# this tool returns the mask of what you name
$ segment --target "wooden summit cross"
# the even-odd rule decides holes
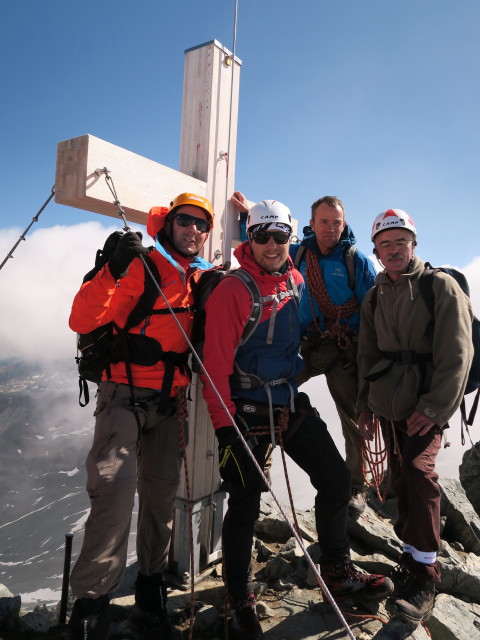
[[[152,206],[168,206],[173,197],[183,192],[193,192],[207,197],[212,203],[215,213],[215,225],[205,245],[204,256],[218,264],[230,259],[233,235],[239,240],[239,229],[232,211],[226,205],[226,194],[232,195],[234,188],[240,62],[216,40],[185,51],[185,63],[181,138],[180,171],[174,170],[92,136],[85,135],[58,143],[55,188],[55,202],[118,218],[118,211],[103,174],[96,173],[97,169],[108,169],[127,220],[145,225],[148,212]],[[224,509],[225,493],[221,491],[214,434],[205,404],[201,396],[201,383],[195,374],[192,384],[189,424],[190,439],[187,454],[193,513],[194,573],[198,573],[221,555],[221,527]],[[170,567],[179,577],[190,571],[190,542],[186,485],[182,479],[176,503],[174,531]]]

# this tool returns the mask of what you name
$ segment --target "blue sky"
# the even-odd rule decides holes
[[[419,230],[419,254],[435,263],[450,262],[464,268],[477,256],[479,187],[480,5],[476,0],[364,0],[321,1],[239,0],[236,51],[243,63],[241,74],[236,185],[252,200],[274,198],[286,202],[303,225],[308,222],[310,202],[325,194],[335,194],[343,200],[360,248],[368,251],[370,224],[377,213],[393,206],[409,211]],[[74,2],[66,0],[1,2],[0,13],[1,78],[4,98],[0,107],[3,155],[1,182],[0,229],[16,227],[23,229],[49,193],[54,181],[56,143],[62,140],[88,133],[170,166],[178,168],[184,50],[215,38],[232,49],[234,0],[179,0],[175,2],[110,0]],[[100,218],[94,215],[51,203],[38,225],[71,224]]]

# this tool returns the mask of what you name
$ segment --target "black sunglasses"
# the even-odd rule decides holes
[[[283,245],[288,243],[291,234],[281,231],[268,231],[260,230],[252,234],[252,240],[257,244],[264,245],[268,243],[271,237],[276,244]]]
[[[195,224],[196,228],[200,233],[204,233],[209,232],[211,227],[210,223],[206,220],[201,219],[191,215],[183,213],[175,214],[174,218],[178,225],[182,227],[187,228]]]

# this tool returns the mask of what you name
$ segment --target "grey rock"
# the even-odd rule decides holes
[[[264,562],[268,560],[272,556],[274,552],[266,545],[260,540],[256,539],[254,543],[254,547],[257,552],[257,562]]]
[[[263,576],[270,581],[274,581],[285,578],[289,579],[293,578],[295,571],[291,564],[284,558],[279,555],[276,555],[269,559],[263,571]]]
[[[438,556],[438,560],[440,564],[442,572],[442,581],[438,588],[439,591],[470,597],[475,602],[480,602],[480,558],[475,554],[468,554],[457,552],[447,543],[443,542],[441,551]]]
[[[194,631],[198,633],[203,633],[214,627],[218,620],[219,616],[218,612],[214,606],[208,605],[204,605],[197,611],[195,616]]]
[[[262,495],[260,510],[260,517],[255,526],[255,535],[264,540],[270,541],[274,540],[278,542],[286,542],[292,537],[293,533],[291,529],[287,524],[281,512],[270,493]],[[297,515],[301,537],[311,542],[316,539],[314,513],[310,510],[305,512],[298,512]],[[281,505],[291,524],[293,522],[291,508]]]
[[[293,537],[279,550],[279,555],[285,559],[292,562],[296,562],[300,560],[304,557],[303,551],[294,537]]]
[[[55,625],[49,617],[40,613],[36,612],[29,612],[19,618],[20,624],[20,628],[27,630],[35,631],[41,633],[46,633],[51,627]]]
[[[430,640],[430,637],[424,627],[420,625],[418,626],[410,624],[395,619],[390,621],[374,636],[375,640]],[[431,640],[441,640],[434,637]]]
[[[459,474],[460,482],[468,499],[479,516],[480,514],[480,440],[471,448],[465,452],[462,458],[462,462],[459,468]]]
[[[2,591],[11,595],[0,597],[0,624],[7,618],[18,617],[21,607],[21,600],[20,596],[14,596],[9,592],[7,588],[2,585]]]
[[[261,601],[257,601],[256,608],[259,619],[262,620],[269,618],[274,618],[276,614],[274,610],[271,608],[265,603]]]
[[[454,540],[461,543],[466,551],[480,555],[480,518],[477,514],[468,500],[462,487],[459,481],[452,479],[439,479],[439,483],[442,493],[441,509],[447,520],[445,527],[445,535]]]
[[[368,504],[361,516],[356,520],[348,519],[348,530],[352,539],[359,541],[368,548],[373,549],[377,552],[381,552],[394,559],[398,558],[402,551],[402,546],[400,541],[394,532],[392,523],[389,520],[379,517]]]
[[[431,618],[427,621],[427,625],[432,635],[433,640],[474,640],[480,638],[480,605],[466,602],[445,594],[439,594],[436,598],[433,612]]]

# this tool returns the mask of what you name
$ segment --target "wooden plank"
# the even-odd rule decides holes
[[[114,199],[103,174],[98,175],[95,170],[107,167],[117,192],[117,196],[129,221],[145,225],[149,209],[153,206],[167,206],[176,195],[183,192],[192,192],[201,195],[206,195],[206,182],[160,164],[127,150],[95,137],[87,134],[58,143],[55,186],[55,199],[57,203],[118,218],[118,209],[113,203]]]
[[[180,169],[185,172],[207,182],[207,196],[212,202],[215,213],[215,224],[205,246],[204,257],[217,264],[230,259],[234,229],[239,238],[239,227],[236,214],[228,201],[234,190],[240,61],[235,60],[235,65],[231,64],[231,53],[215,40],[185,52],[185,66],[181,140]],[[198,376],[194,375],[191,388],[192,401],[189,405],[189,419],[190,441],[187,451],[187,462],[190,472],[193,501],[211,496],[219,487],[220,483],[216,440],[206,406],[201,393],[201,385]],[[183,478],[177,496],[187,499],[187,493]],[[223,154],[229,151],[229,163]]]
[[[239,238],[240,233],[236,214],[228,201],[234,189],[239,90],[241,62],[237,57],[232,64],[232,53],[215,40],[186,51],[185,64],[180,159],[180,170],[205,181],[207,185],[207,196],[212,202],[215,213],[215,226],[206,243],[204,255],[211,260],[216,259],[216,265],[230,258],[231,249]]]

